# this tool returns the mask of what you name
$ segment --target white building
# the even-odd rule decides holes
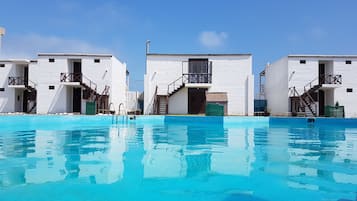
[[[0,72],[0,112],[35,112],[39,114],[56,113],[78,113],[85,114],[87,103],[96,101],[97,112],[105,112],[109,110],[118,110],[121,103],[124,105],[120,108],[125,110],[126,102],[126,96],[128,88],[126,80],[127,76],[126,64],[121,62],[112,55],[92,54],[84,54],[47,53],[43,54],[38,54],[37,60],[31,61],[23,60],[0,61]],[[27,91],[31,92],[33,88],[34,94],[28,95]]]
[[[344,107],[346,117],[357,117],[357,109],[356,105],[357,101],[357,79],[355,78],[357,74],[357,56],[317,55],[289,55],[265,67],[265,94],[267,101],[267,110],[273,115],[290,115],[295,113],[302,112],[309,116],[325,116],[325,106],[335,106],[337,101],[339,105]]]
[[[229,115],[253,115],[253,103],[254,77],[252,73],[252,56],[249,54],[151,54],[147,54],[146,69],[146,73],[144,77],[144,114],[197,114],[205,112],[205,106],[206,102],[215,102],[225,105],[225,113]]]
[[[0,60],[0,112],[26,112],[33,113],[35,112],[36,94],[35,84],[29,79],[29,69],[36,65],[36,61],[32,61],[24,59],[11,59],[7,60]]]

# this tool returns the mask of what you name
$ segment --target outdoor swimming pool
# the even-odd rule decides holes
[[[316,119],[313,123],[304,118],[270,118],[260,117],[256,118],[232,117],[166,117],[162,116],[138,117],[134,120],[125,120],[122,116],[118,120],[118,124],[109,116],[0,116],[0,201],[62,200],[66,201],[79,200],[92,201],[177,200],[261,201],[268,200],[282,200],[286,201],[301,200],[316,200],[337,201],[356,200],[357,184],[357,119]]]

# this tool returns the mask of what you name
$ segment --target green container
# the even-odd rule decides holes
[[[213,103],[207,103],[206,106],[206,116],[224,116],[224,106],[222,105],[217,104]]]
[[[86,102],[86,115],[95,115],[96,113],[96,106],[95,102],[88,102],[90,101]]]
[[[344,106],[325,106],[325,116],[328,117],[344,117]]]

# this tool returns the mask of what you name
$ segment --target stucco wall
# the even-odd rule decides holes
[[[187,114],[188,112],[188,88],[183,88],[176,93],[171,96],[170,96],[169,100],[168,109],[168,113],[171,114]]]
[[[121,102],[125,103],[126,86],[125,82],[126,74],[126,65],[117,60],[115,57],[103,56],[62,56],[50,55],[48,56],[39,56],[37,65],[30,68],[31,75],[30,79],[34,81],[37,85],[37,113],[51,113],[72,112],[72,94],[73,86],[67,86],[60,82],[60,72],[69,73],[73,72],[72,61],[81,61],[81,69],[84,76],[83,81],[88,83],[87,78],[97,85],[97,91],[100,95],[102,93],[106,85],[110,86],[110,100],[116,108]],[[82,99],[81,112],[85,114],[86,102],[87,100]],[[54,58],[56,62],[49,62],[49,58]],[[100,59],[100,63],[95,63],[93,59]],[[55,86],[54,90],[49,89],[50,85]]]
[[[334,98],[334,102],[338,101],[340,105],[345,107],[345,116],[348,117],[357,117],[357,81],[356,77],[357,73],[357,59],[336,59],[334,62],[334,74],[341,74],[342,76],[342,83],[341,87],[335,89]],[[346,64],[345,61],[347,60],[351,60],[353,64]],[[347,92],[347,88],[352,88],[354,92]]]
[[[267,65],[265,71],[266,80],[265,85],[265,94],[267,101],[267,110],[273,115],[287,115],[288,109],[288,61],[286,57],[285,57],[270,65]]]
[[[144,79],[144,113],[149,115],[152,110],[152,104],[156,86],[158,87],[158,94],[163,95],[167,94],[167,88],[170,83],[182,76],[182,73],[187,73],[188,59],[191,58],[197,58],[208,59],[212,64],[212,83],[208,90],[210,92],[227,92],[228,98],[228,115],[253,115],[253,98],[254,88],[252,82],[254,82],[254,78],[252,74],[252,57],[248,55],[231,56],[227,55],[216,56],[200,55],[147,55],[147,70]],[[184,108],[181,105],[176,107]],[[174,111],[172,107],[170,111]],[[183,102],[180,104],[187,104]]]
[[[5,67],[0,67],[0,88],[4,88],[4,91],[0,91],[0,112],[14,112],[15,110],[15,89],[11,88],[8,88],[8,77],[10,76],[14,76],[16,75],[15,68],[15,64],[13,64],[9,62],[0,62],[0,64],[5,64]]]

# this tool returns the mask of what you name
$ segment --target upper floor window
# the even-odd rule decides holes
[[[100,63],[100,59],[94,59],[94,63]]]
[[[0,88],[0,92],[1,92],[5,91],[5,88]]]
[[[53,58],[49,58],[49,62],[51,63],[55,62],[55,59]]]
[[[5,64],[0,64],[0,67],[5,67]]]
[[[346,60],[345,63],[348,64],[352,64],[352,61],[350,60]]]
[[[306,60],[300,60],[300,64],[306,64]]]
[[[189,59],[188,78],[189,83],[211,83],[211,76],[212,70],[210,65],[208,59]]]

